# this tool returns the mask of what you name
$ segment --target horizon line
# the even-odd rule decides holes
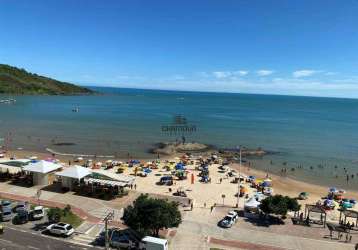
[[[358,100],[358,97],[350,97],[330,96],[326,96],[304,95],[287,94],[269,93],[264,93],[242,92],[234,92],[224,91],[196,90],[192,90],[170,89],[149,88],[137,87],[131,87],[109,86],[103,86],[93,85],[79,84],[79,86],[90,88],[106,88],[121,89],[138,90],[159,91],[177,92],[198,93],[220,94],[233,94],[254,95],[272,96],[293,97],[319,98],[338,99]]]

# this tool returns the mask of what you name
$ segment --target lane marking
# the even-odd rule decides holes
[[[40,250],[40,248],[35,247],[28,245],[27,244],[27,248],[31,249]]]
[[[0,239],[0,241],[5,242],[9,244],[14,244],[12,241],[3,239]]]

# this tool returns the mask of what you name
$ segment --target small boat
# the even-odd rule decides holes
[[[72,108],[72,112],[79,112],[79,108],[77,107],[73,109]]]
[[[9,104],[14,103],[17,101],[14,99],[2,99],[1,101],[0,99],[0,103]]]

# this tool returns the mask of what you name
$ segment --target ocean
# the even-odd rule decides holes
[[[214,145],[220,148],[234,148],[241,145],[251,148],[262,148],[277,153],[259,158],[249,159],[256,168],[279,174],[282,168],[287,168],[289,176],[314,183],[337,186],[350,189],[358,189],[358,100],[350,99],[304,97],[265,95],[212,93],[107,88],[94,88],[103,94],[91,96],[21,96],[11,97],[17,100],[15,104],[0,104],[0,142],[12,150],[20,147],[25,150],[44,151],[48,148],[64,153],[72,153],[106,155],[114,155],[124,158],[129,154],[134,158],[155,158],[147,152],[156,142],[182,140],[182,132],[168,132],[167,126],[184,126],[192,128],[183,133],[186,141],[196,141]],[[0,99],[9,98],[3,95]],[[79,112],[73,112],[77,107]],[[347,173],[350,179],[347,183]]]

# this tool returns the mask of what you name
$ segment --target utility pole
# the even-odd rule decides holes
[[[109,243],[108,226],[108,222],[113,220],[114,218],[114,211],[110,212],[109,212],[103,220],[105,223],[105,249],[108,250],[109,250]]]

